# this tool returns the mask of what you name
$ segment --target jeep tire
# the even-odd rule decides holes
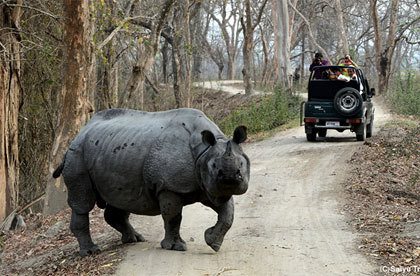
[[[318,136],[321,137],[326,137],[327,131],[327,129],[319,129],[318,132]]]
[[[373,115],[372,113],[370,122],[367,126],[366,131],[366,137],[368,138],[372,137],[373,133],[373,129],[374,117],[374,113]]]
[[[311,132],[313,133],[306,133],[307,141],[311,142],[315,142],[316,140],[316,132]]]
[[[356,137],[357,141],[364,141],[366,140],[367,132],[366,123],[364,122],[362,123],[360,123],[356,131]]]
[[[361,109],[363,104],[363,99],[359,91],[353,88],[349,87],[345,87],[345,88],[340,89],[336,94],[334,98],[334,107],[338,113],[344,116],[349,117],[356,115]]]

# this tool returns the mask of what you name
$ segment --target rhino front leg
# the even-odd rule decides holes
[[[89,213],[83,214],[79,214],[74,210],[72,210],[72,213],[70,225],[70,229],[77,239],[79,244],[80,250],[80,254],[82,257],[90,255],[101,251],[99,247],[93,243],[90,233],[89,224]]]
[[[110,205],[107,205],[105,211],[104,215],[106,222],[122,234],[122,242],[125,243],[141,242],[145,241],[142,235],[135,231],[129,221],[129,217],[130,213],[114,207]]]
[[[159,203],[161,212],[164,222],[165,233],[165,237],[161,243],[161,248],[169,250],[186,251],[187,247],[185,241],[181,238],[180,233],[180,226],[182,218],[182,212],[183,204],[182,200],[178,195],[170,191],[166,191],[159,194]]]
[[[205,231],[205,241],[213,250],[217,252],[220,248],[223,242],[224,237],[230,228],[233,222],[234,216],[234,205],[233,196],[229,200],[220,206],[216,206],[210,203],[205,203],[205,205],[209,206],[218,213],[218,219],[216,225],[210,228]]]

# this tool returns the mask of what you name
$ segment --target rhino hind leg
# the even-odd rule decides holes
[[[92,184],[88,175],[83,172],[82,168],[73,166],[74,171],[67,170],[65,177],[65,181],[68,191],[68,203],[72,210],[72,214],[70,224],[70,229],[78,241],[80,249],[80,256],[87,256],[95,253],[100,252],[100,248],[95,244],[93,242],[91,238],[89,224],[89,213],[94,207],[96,200],[95,194],[92,188]]]
[[[159,195],[159,203],[161,211],[162,216],[164,221],[165,233],[165,237],[161,243],[161,248],[169,250],[186,251],[187,247],[185,241],[181,238],[180,233],[180,226],[182,218],[182,210],[183,204],[182,200],[179,196],[171,192],[167,191],[163,192]]]
[[[92,241],[89,229],[89,213],[83,214],[79,214],[74,210],[72,210],[71,222],[70,223],[70,228],[72,232],[76,237],[79,243],[80,250],[79,254],[83,257],[97,253],[101,251],[99,247]]]
[[[130,213],[114,207],[110,205],[106,205],[104,216],[107,223],[118,231],[122,234],[122,243],[144,242],[145,240],[143,236],[135,231],[129,221],[129,217]]]

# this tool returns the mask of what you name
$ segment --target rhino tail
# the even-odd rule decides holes
[[[67,153],[66,153],[61,163],[53,173],[53,177],[56,178],[60,177],[61,174],[64,168],[65,161]]]

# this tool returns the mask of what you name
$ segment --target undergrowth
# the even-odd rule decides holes
[[[407,72],[399,75],[395,78],[393,88],[389,94],[389,98],[392,109],[396,112],[405,115],[410,115],[420,117],[420,76],[418,72],[412,71]]]
[[[258,102],[253,102],[249,105],[238,110],[233,111],[230,116],[219,123],[219,126],[224,133],[233,133],[234,129],[239,125],[243,125],[247,126],[249,134],[254,134],[271,130],[280,126],[288,122],[293,119],[298,117],[299,111],[300,97],[292,95],[288,92],[284,92],[279,88],[277,88],[272,95],[265,98]]]

